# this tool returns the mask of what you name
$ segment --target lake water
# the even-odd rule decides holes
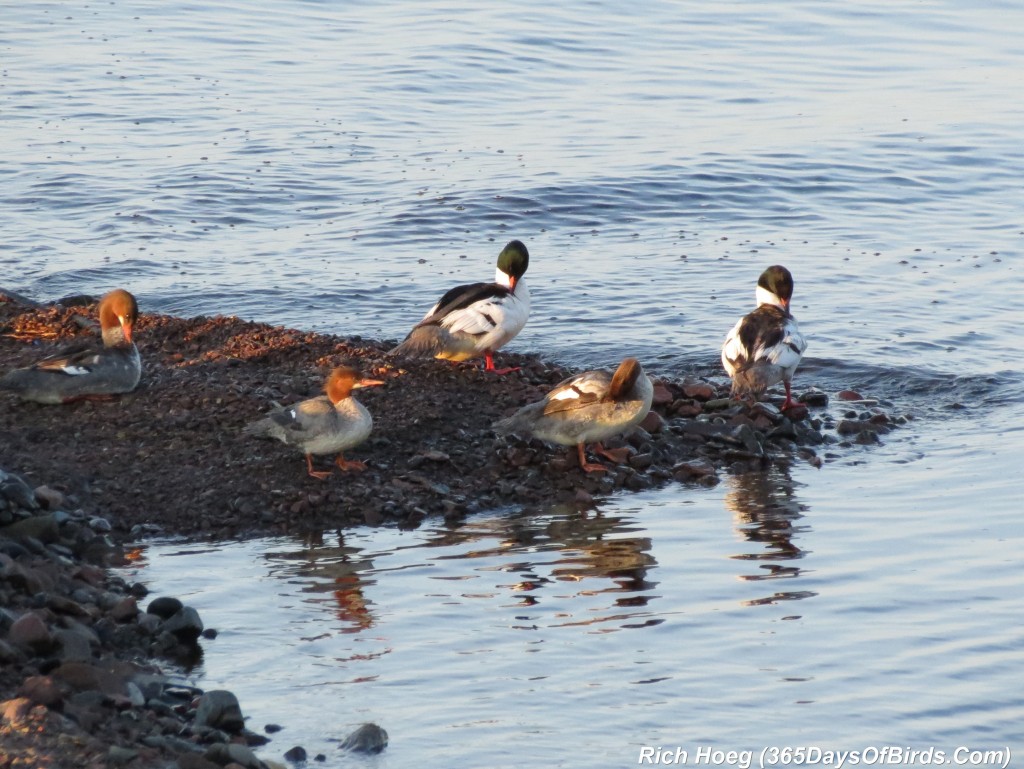
[[[399,338],[451,284],[490,279],[498,250],[512,237],[528,243],[533,317],[509,348],[580,366],[606,365],[635,353],[654,374],[719,376],[718,345],[735,318],[752,307],[755,278],[768,263],[785,263],[797,277],[794,309],[810,344],[796,387],[857,388],[915,419],[876,446],[843,450],[822,468],[729,477],[716,489],[669,488],[605,500],[596,511],[499,509],[451,530],[430,521],[419,530],[357,529],[311,541],[151,542],[133,576],[193,604],[222,635],[207,643],[196,684],[236,691],[253,726],[286,726],[261,755],[275,759],[294,743],[328,756],[325,766],[636,766],[642,747],[736,750],[780,746],[1020,749],[1024,701],[1015,684],[1024,671],[1020,458],[1024,455],[1024,386],[1019,339],[1024,205],[1024,5],[1006,2],[607,3],[269,2],[259,3],[0,3],[0,285],[43,300],[127,286],[146,310],[188,315],[221,313],[335,333]],[[386,727],[392,744],[380,758],[345,758],[332,742],[366,719]]]

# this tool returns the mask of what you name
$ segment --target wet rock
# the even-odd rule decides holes
[[[702,460],[689,460],[677,464],[673,466],[673,475],[679,480],[685,481],[698,480],[708,477],[715,477],[717,474],[714,466],[709,462]]]
[[[859,401],[864,400],[863,396],[858,392],[850,390],[843,390],[836,394],[836,398],[842,401]]]
[[[798,397],[798,401],[811,407],[823,408],[827,406],[829,402],[828,394],[816,388],[812,388],[802,393]]]
[[[13,505],[28,511],[35,511],[40,507],[36,499],[34,491],[20,476],[0,470],[0,496]]]
[[[384,729],[372,723],[364,723],[342,741],[340,748],[349,751],[373,754],[382,752],[388,743],[388,735]]]
[[[183,605],[182,609],[164,621],[160,628],[162,632],[170,633],[182,643],[192,643],[196,642],[203,630],[204,627],[196,609]]]
[[[149,603],[146,609],[147,613],[155,615],[165,620],[182,610],[184,607],[183,603],[178,599],[173,597],[158,597]]]
[[[63,494],[59,491],[44,485],[37,487],[34,491],[35,500],[44,508],[51,511],[59,509],[64,503],[65,499]]]
[[[707,402],[715,398],[717,391],[710,385],[702,383],[691,383],[689,384],[684,384],[682,388],[682,392],[685,397],[690,399]]]
[[[133,620],[138,616],[139,611],[136,599],[132,596],[126,596],[118,601],[109,611],[108,614],[115,622],[128,622]]]
[[[670,390],[663,383],[655,383],[653,395],[652,406],[657,407],[663,407],[673,402],[674,398]]]
[[[302,746],[295,746],[285,752],[283,757],[289,762],[298,763],[306,761],[307,757],[307,752]]]
[[[112,765],[124,765],[134,760],[140,754],[137,750],[116,745],[112,745],[108,750],[107,760]]]
[[[221,765],[207,758],[203,755],[192,753],[184,753],[178,757],[177,762],[178,769],[220,769]]]
[[[8,632],[7,641],[15,646],[34,653],[46,653],[53,647],[54,641],[46,622],[36,612],[28,612],[14,621]]]
[[[661,415],[652,410],[648,412],[644,419],[637,425],[649,435],[655,435],[660,433],[664,429],[665,421]]]
[[[38,549],[32,546],[33,541],[40,543],[51,543],[59,541],[59,527],[53,515],[37,515],[14,522],[0,530],[5,535],[19,540],[33,551]]]
[[[231,764],[236,764],[247,769],[263,769],[263,765],[250,748],[246,746],[234,743],[215,743],[209,747],[204,755],[207,759],[221,766],[227,766]]]
[[[18,691],[19,695],[27,698],[34,703],[55,709],[63,700],[64,694],[57,682],[51,676],[31,676],[24,681]]]
[[[204,694],[200,697],[195,716],[195,722],[197,726],[207,726],[233,733],[239,731],[244,727],[244,723],[239,702],[234,694],[225,690],[213,690]]]
[[[76,630],[60,629],[53,634],[58,646],[58,655],[61,660],[67,662],[76,661],[74,662],[89,661],[92,657],[92,644],[89,637],[85,634]]]

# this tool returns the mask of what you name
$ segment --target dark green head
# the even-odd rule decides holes
[[[500,252],[497,263],[497,268],[510,277],[513,289],[515,282],[522,278],[527,270],[529,262],[529,254],[525,245],[520,240],[512,240]]]
[[[760,276],[757,288],[757,296],[758,304],[777,304],[788,312],[794,288],[794,282],[790,270],[780,265],[773,265],[765,270]],[[763,292],[767,292],[771,296],[762,296]]]

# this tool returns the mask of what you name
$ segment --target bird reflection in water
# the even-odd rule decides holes
[[[757,562],[759,571],[753,574],[742,574],[739,578],[745,581],[760,581],[799,578],[802,569],[794,562],[803,558],[806,552],[795,544],[793,540],[810,530],[808,526],[799,524],[807,507],[797,499],[796,486],[785,466],[774,466],[764,471],[746,472],[729,476],[730,487],[725,496],[725,505],[733,514],[736,530],[746,541],[764,546],[756,552],[741,553],[731,557],[737,560]],[[744,605],[761,605],[813,597],[816,593],[809,591],[790,590],[777,592],[765,597],[745,601]]]

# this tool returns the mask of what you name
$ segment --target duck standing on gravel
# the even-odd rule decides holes
[[[317,471],[313,469],[312,455],[337,453],[336,464],[342,471],[366,469],[364,462],[344,460],[343,452],[360,444],[370,435],[372,428],[372,417],[365,407],[352,396],[352,390],[369,386],[384,385],[383,381],[364,378],[356,368],[349,366],[339,366],[332,371],[326,383],[326,395],[308,399],[291,406],[277,408],[266,417],[248,425],[242,430],[246,434],[277,439],[288,445],[298,447],[306,456],[309,476],[323,480],[331,475],[331,471]]]
[[[400,345],[391,350],[390,355],[427,356],[459,362],[484,355],[485,369],[501,375],[517,369],[495,369],[492,355],[519,333],[528,319],[530,308],[530,293],[523,277],[528,267],[529,255],[526,246],[518,240],[513,240],[504,247],[498,258],[494,282],[462,285],[451,289],[431,308]]]
[[[91,342],[74,345],[57,354],[46,357],[29,367],[10,371],[0,379],[0,389],[15,393],[23,399],[46,404],[62,404],[87,399],[104,399],[134,390],[141,378],[141,359],[137,348],[132,339],[132,330],[138,316],[137,302],[132,294],[122,289],[116,289],[105,295],[98,306],[102,345]]]
[[[783,266],[775,265],[766,269],[760,276],[756,290],[757,308],[739,320],[728,334],[722,349],[721,357],[724,368],[732,380],[732,397],[757,399],[769,387],[781,381],[785,385],[786,397],[781,409],[785,410],[795,405],[791,396],[791,381],[807,345],[789,309],[794,286],[792,274]]]
[[[567,379],[556,386],[543,400],[525,406],[510,417],[496,423],[493,428],[500,433],[528,433],[543,440],[566,446],[576,445],[581,468],[588,472],[600,472],[609,470],[605,465],[586,461],[585,444],[594,444],[595,452],[613,461],[621,463],[628,457],[626,448],[612,450],[606,449],[600,444],[604,440],[624,433],[643,420],[651,409],[654,386],[636,358],[625,358],[613,374],[603,370],[587,371]]]

